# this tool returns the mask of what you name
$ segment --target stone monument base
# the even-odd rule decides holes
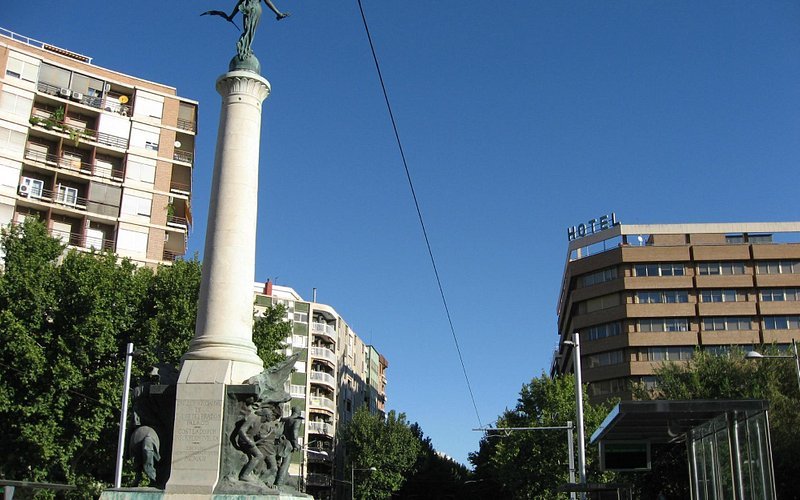
[[[100,500],[313,500],[313,497],[304,493],[275,490],[267,493],[253,494],[246,493],[230,494],[198,494],[166,493],[165,491],[152,488],[120,488],[106,490],[100,495]]]

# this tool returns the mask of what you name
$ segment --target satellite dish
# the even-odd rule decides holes
[[[181,142],[176,140],[174,143],[174,145],[176,148],[180,148],[182,144],[181,143]]]
[[[126,104],[129,100],[127,96],[121,95],[118,99],[121,104]]]
[[[642,243],[643,245],[643,241],[644,241],[642,236],[640,235],[638,236],[637,237],[637,238],[641,247]]]

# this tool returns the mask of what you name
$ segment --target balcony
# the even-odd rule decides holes
[[[178,117],[177,122],[177,128],[191,132],[196,132],[196,122],[192,120],[183,119]]]
[[[336,332],[335,328],[325,323],[311,322],[311,329],[312,333],[325,336],[336,342]]]
[[[337,360],[336,358],[336,354],[330,349],[322,347],[311,347],[310,352],[311,356],[315,358],[322,359],[331,363],[335,366]]]
[[[334,429],[333,425],[325,422],[315,421],[309,421],[307,424],[309,433],[322,434],[330,437],[334,437]]]
[[[99,237],[89,236],[77,233],[68,233],[68,232],[50,228],[48,231],[50,235],[71,246],[86,249],[94,249],[100,251],[108,251],[113,252],[114,250],[115,241]]]
[[[76,188],[60,188],[57,190],[41,189],[33,186],[27,194],[20,195],[29,199],[42,202],[58,204],[80,210],[86,210],[87,199],[83,197],[78,197]]]
[[[311,406],[324,409],[335,413],[336,406],[334,401],[328,398],[324,397],[315,396],[311,396],[310,399]]]
[[[188,222],[187,218],[172,215],[168,215],[167,218],[166,225],[170,227],[177,228],[184,230],[188,230]]]
[[[163,250],[162,260],[168,262],[173,262],[183,255],[184,254],[168,250]]]
[[[325,384],[335,389],[336,387],[336,382],[334,376],[324,372],[318,371],[310,371],[310,378],[312,382],[317,382]]]
[[[112,147],[124,149],[128,148],[128,139],[126,138],[104,133],[90,128],[74,127],[67,124],[62,119],[58,121],[56,114],[57,110],[50,109],[50,107],[43,107],[39,108],[34,108],[31,119],[31,124],[47,130],[65,134],[77,144],[82,140],[85,140]]]
[[[43,82],[38,82],[37,89],[39,92],[71,100],[87,106],[102,110],[119,114],[123,116],[130,116],[130,106],[120,102],[119,98],[114,99],[104,98],[79,93]]]
[[[184,150],[175,149],[173,155],[174,160],[186,163],[193,163],[193,152]]]
[[[111,167],[94,163],[85,162],[78,158],[62,155],[49,154],[33,148],[27,148],[25,151],[25,159],[35,163],[46,165],[61,170],[74,172],[77,171],[85,175],[89,175],[121,181],[123,178],[123,173],[121,165],[112,165]]]

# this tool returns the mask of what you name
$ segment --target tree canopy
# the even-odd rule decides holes
[[[569,460],[566,430],[531,430],[527,431],[490,432],[481,440],[478,451],[469,455],[470,461],[474,466],[475,483],[485,494],[504,498],[523,499],[543,499],[568,498],[568,494],[556,493],[559,487],[569,482]],[[576,405],[574,377],[568,375],[551,378],[543,374],[522,387],[516,407],[512,410],[507,410],[497,419],[496,428],[525,427],[559,427],[571,420],[575,426]],[[604,405],[590,405],[584,396],[584,418],[586,431],[590,432],[601,423],[608,410]],[[587,452],[587,474],[597,480],[600,475],[595,469],[598,454],[590,448]]]
[[[353,473],[356,480],[354,488],[355,498],[363,500],[388,498],[402,486],[407,476],[411,474],[421,448],[421,442],[411,429],[404,414],[391,411],[383,418],[370,412],[368,406],[362,405],[355,413],[352,419],[344,429],[343,438],[350,462],[347,471]]]
[[[656,386],[651,391],[639,386],[636,396],[643,399],[767,399],[770,405],[769,418],[777,494],[778,498],[796,498],[796,478],[800,476],[800,436],[797,432],[800,422],[800,391],[790,359],[769,359],[753,360],[745,359],[743,351],[733,347],[727,354],[719,355],[697,350],[690,361],[683,363],[665,363],[656,370]],[[687,489],[676,491],[672,497],[679,498],[683,491],[689,492],[685,449],[680,453],[675,453],[673,458],[661,461],[663,468],[656,468],[638,481],[642,492],[646,493],[652,484],[687,484]],[[779,354],[775,346],[762,346],[759,351],[765,354]]]
[[[86,484],[99,482],[111,483],[113,478],[126,343],[133,342],[137,349],[133,376],[142,376],[149,367],[159,361],[177,365],[194,333],[200,278],[200,263],[196,258],[153,269],[138,267],[113,255],[64,250],[62,242],[49,236],[41,222],[28,221],[3,230],[0,241],[4,256],[0,280],[0,386],[0,477],[8,479]],[[281,320],[286,314],[281,308],[269,309],[263,319],[256,319],[254,341],[268,364],[274,361],[274,352],[289,333],[289,325]]]

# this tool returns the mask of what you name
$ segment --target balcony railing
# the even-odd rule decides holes
[[[196,122],[192,120],[188,120],[179,118],[177,120],[177,128],[188,131],[192,132],[196,132]]]
[[[311,371],[310,376],[312,382],[321,382],[330,386],[334,388],[336,387],[335,378],[331,375],[327,373],[318,371]]]
[[[167,222],[166,220],[168,226],[181,228],[185,230],[188,228],[188,222],[187,218],[183,217],[175,216],[167,216]]]
[[[336,406],[334,401],[325,397],[311,396],[310,399],[311,405],[329,410],[334,413]]]
[[[175,252],[167,250],[163,250],[162,260],[168,262],[173,262],[183,255],[182,253]]]
[[[46,189],[38,189],[34,188],[27,194],[27,198],[40,201],[60,204],[81,210],[86,210],[87,199],[86,198],[75,195],[71,192],[61,190],[57,191]]]
[[[63,242],[76,247],[89,249],[93,248],[99,250],[110,251],[114,251],[115,240],[113,240],[88,236],[78,233],[68,232],[50,228],[48,231],[50,235],[61,240]]]
[[[309,433],[322,434],[332,437],[334,436],[334,430],[333,425],[328,423],[315,421],[308,421],[308,427]]]
[[[312,333],[325,335],[329,337],[334,341],[336,336],[336,331],[332,326],[322,323],[312,322],[311,327]]]
[[[312,357],[321,358],[334,364],[337,362],[335,353],[331,350],[327,348],[321,347],[310,347],[310,353]]]
[[[191,193],[191,185],[186,183],[182,183],[177,181],[170,181],[170,191],[182,193]]]
[[[184,150],[175,149],[173,155],[174,160],[183,162],[188,163],[193,163],[193,152]]]
[[[116,136],[87,128],[75,127],[62,123],[49,124],[44,121],[50,118],[51,112],[45,109],[39,108],[34,108],[32,116],[40,121],[33,124],[39,127],[67,134],[75,141],[86,140],[113,147],[124,149],[128,148],[128,139],[123,137]]]
[[[77,158],[73,158],[46,153],[33,149],[29,148],[25,150],[25,158],[30,161],[48,165],[60,169],[70,171],[79,171],[83,174],[118,180],[123,180],[123,171],[121,166],[117,167],[107,167],[82,161]]]
[[[43,82],[39,82],[37,86],[38,91],[44,93],[78,102],[85,105],[110,112],[114,112],[128,117],[130,113],[130,106],[126,104],[122,104],[116,99],[103,98],[74,92],[70,89],[66,89]],[[62,93],[62,91],[70,92],[67,94]],[[75,98],[80,95],[80,99]]]

